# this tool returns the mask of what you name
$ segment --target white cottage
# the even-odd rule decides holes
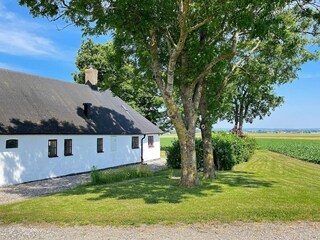
[[[86,85],[65,82],[2,69],[0,69],[0,186],[20,183],[90,171],[93,166],[102,169],[148,161],[160,158],[160,138],[161,130],[133,109],[109,90],[101,92],[96,88],[97,76],[97,71],[93,69],[86,70]]]

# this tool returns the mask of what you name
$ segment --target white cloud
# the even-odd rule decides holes
[[[23,31],[0,29],[0,52],[15,55],[43,56],[54,57],[59,57],[59,53],[52,42],[49,39],[38,36],[32,33],[25,32]]]
[[[54,42],[44,36],[43,32],[43,26],[35,22],[26,20],[12,12],[8,11],[0,1],[0,52],[12,55],[25,56],[42,57],[59,58],[63,58],[61,51],[55,46]]]

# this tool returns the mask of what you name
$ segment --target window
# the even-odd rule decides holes
[[[64,155],[67,156],[71,156],[72,154],[72,139],[65,139],[64,142]]]
[[[55,139],[53,140],[48,140],[48,157],[57,157],[57,140]]]
[[[16,139],[10,139],[6,141],[6,147],[7,149],[12,148],[18,148],[18,140]]]
[[[132,137],[132,149],[138,149],[139,147],[139,137]]]
[[[154,147],[154,137],[152,136],[148,136],[148,147],[150,148]]]
[[[102,153],[103,151],[103,138],[97,138],[97,151],[98,153]]]

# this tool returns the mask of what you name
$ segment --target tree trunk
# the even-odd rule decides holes
[[[234,129],[233,131],[237,132],[238,131],[239,115],[239,108],[237,102],[235,104],[234,120],[234,126],[233,130]]]
[[[185,138],[179,138],[180,149],[181,155],[181,161],[182,167],[181,171],[182,171],[180,183],[181,186],[185,186],[189,187],[199,185],[200,183],[197,172],[196,161],[195,140],[195,135],[193,131],[187,131]]]
[[[235,104],[234,117],[234,125],[232,131],[234,133],[238,134],[239,130],[238,123],[239,125],[239,114],[240,116],[239,109],[239,105],[237,100],[233,103]]]
[[[180,147],[181,161],[181,178],[180,185],[183,186],[189,186],[187,187],[198,185],[200,184],[197,173],[196,159],[195,142],[195,133],[196,127],[195,122],[193,117],[186,115],[185,117],[185,121],[182,120],[181,116],[175,114],[168,114],[174,126],[177,133]],[[170,113],[173,113],[169,109],[174,106],[170,104],[170,101],[164,101],[168,103],[166,105]],[[187,129],[186,125],[187,122],[192,123],[187,125],[188,127]],[[193,106],[188,106],[191,108]]]
[[[195,144],[195,135],[197,116],[195,109],[196,109],[193,99],[193,89],[192,85],[184,86],[186,85],[181,86],[181,96],[183,103],[184,112],[182,116],[178,106],[174,99],[173,94],[174,73],[176,61],[183,48],[183,43],[185,39],[180,41],[175,50],[171,55],[167,72],[167,81],[163,81],[158,59],[159,55],[157,47],[157,39],[156,32],[152,30],[150,33],[151,37],[149,44],[151,57],[151,66],[153,73],[153,78],[157,84],[161,92],[167,110],[167,114],[174,126],[177,133],[180,146],[181,160],[181,180],[180,185],[189,187],[201,184],[197,174]],[[187,34],[185,30],[183,37]]]
[[[238,135],[241,136],[243,135],[242,132],[243,123],[244,119],[244,105],[243,107],[244,103],[243,101],[244,100],[240,101],[241,106],[240,104],[239,117],[239,124],[238,131]]]
[[[203,87],[201,99],[200,103],[201,123],[200,127],[201,131],[202,140],[203,156],[203,162],[204,166],[203,171],[205,179],[206,178],[213,179],[215,176],[215,172],[214,157],[213,153],[212,136],[212,131],[211,133],[212,125],[210,120],[209,122],[208,115],[208,107],[206,89],[206,85],[203,86]]]
[[[201,128],[202,141],[203,153],[203,157],[204,167],[203,171],[205,179],[206,178],[211,179],[215,178],[215,169],[214,160],[213,149],[212,140],[211,125],[209,124],[203,123],[201,124],[203,127],[203,124],[206,125],[204,129]]]

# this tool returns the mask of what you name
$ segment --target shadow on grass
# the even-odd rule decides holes
[[[167,172],[163,172],[162,174],[157,176],[132,180],[124,182],[111,184],[94,186],[92,185],[81,186],[72,190],[55,194],[59,196],[79,195],[90,194],[87,198],[88,201],[101,201],[107,199],[127,200],[128,199],[143,199],[145,203],[149,204],[168,203],[180,203],[186,199],[196,197],[204,197],[218,194],[223,192],[223,188],[222,183],[232,187],[255,188],[262,187],[272,187],[273,182],[262,181],[255,179],[253,173],[235,171],[233,172],[222,172],[215,181],[203,180],[201,186],[186,188],[179,186],[179,179],[172,179],[167,176]]]
[[[275,183],[277,182],[273,181],[270,181],[258,180],[254,174],[254,173],[243,171],[227,171],[220,173],[216,181],[214,182],[227,185],[231,187],[236,187],[253,188],[266,187],[270,187]]]

